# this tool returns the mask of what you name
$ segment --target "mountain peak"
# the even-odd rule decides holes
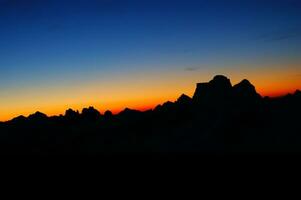
[[[252,85],[253,86],[250,82],[249,80],[245,79],[243,79],[239,84]]]
[[[23,122],[26,121],[27,118],[25,116],[21,115],[17,117],[16,117],[11,120],[10,121],[10,122],[17,123]]]
[[[242,81],[232,87],[236,90],[240,89],[238,90],[244,90],[255,91],[255,87],[246,79],[243,79]]]
[[[239,83],[233,86],[233,90],[234,96],[235,97],[243,98],[251,100],[251,99],[260,98],[260,96],[256,91],[255,87],[246,79],[244,79]]]
[[[77,111],[71,110],[73,109],[69,109],[65,111],[65,117],[69,117],[67,118],[71,117],[75,117],[79,116],[79,112]]]
[[[36,112],[35,113],[28,116],[28,119],[33,120],[40,120],[47,119],[47,115],[38,111]]]
[[[228,90],[232,87],[232,85],[230,81],[231,80],[226,77],[226,76],[220,75],[215,76],[209,83],[209,84],[213,85],[211,86],[216,88],[215,89],[219,90],[223,89]]]
[[[222,75],[217,75],[210,81],[206,83],[197,83],[197,87],[193,97],[194,102],[195,101],[204,101],[219,100],[227,98],[230,94],[232,86],[230,79]]]
[[[119,114],[124,115],[135,113],[140,112],[140,111],[133,109],[131,109],[127,107],[118,114],[121,115]]]
[[[186,94],[182,94],[177,100],[176,102],[179,104],[183,104],[184,103],[185,104],[191,102],[192,98],[191,100],[191,97],[187,96]]]
[[[214,76],[213,80],[212,80],[209,82],[216,81],[221,81],[230,82],[230,79],[227,77],[223,75],[217,75],[215,76]]]
[[[88,119],[93,119],[95,120],[99,118],[100,116],[101,118],[101,116],[100,112],[95,109],[95,108],[91,106],[88,108],[84,108],[82,111],[82,117]]]
[[[108,111],[105,111],[104,116],[106,118],[110,118],[114,115],[113,114],[110,110],[106,110]]]

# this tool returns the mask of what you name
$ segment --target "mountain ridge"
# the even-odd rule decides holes
[[[27,117],[19,116],[9,121],[0,123],[0,154],[84,154],[88,155],[126,153],[151,154],[155,153],[172,154],[200,153],[204,154],[246,153],[297,152],[301,154],[301,129],[299,120],[301,112],[301,91],[297,90],[292,94],[277,98],[260,97],[255,88],[246,78],[234,86],[226,76],[218,75],[208,82],[204,83],[198,83],[193,97],[182,94],[175,102],[167,101],[150,110],[142,111],[126,108],[118,114],[114,114],[110,111],[101,113],[93,107],[83,108],[81,112],[69,109],[62,115],[49,117],[41,112],[36,112]]]
[[[262,98],[260,94],[257,93],[255,87],[246,79],[244,79],[240,82],[232,86],[230,79],[223,75],[216,75],[209,82],[205,82],[197,83],[195,91],[192,97],[191,97],[183,93],[175,102],[168,101],[163,103],[156,106],[152,109],[151,109],[145,111],[154,110],[158,107],[165,105],[163,104],[177,103],[181,103],[182,101],[186,101],[186,103],[190,101],[198,101],[199,97],[201,98],[201,102],[207,98],[210,100],[219,98],[225,99],[230,98],[225,96],[225,92],[226,93],[232,90],[232,95],[236,94],[242,98],[246,95],[252,96],[254,98]],[[34,112],[36,113],[31,114],[27,117],[20,115],[2,123],[18,120],[26,118],[31,118],[37,115],[43,115],[43,117],[60,117],[58,116],[70,117],[70,115],[86,115],[90,112],[92,112],[99,117],[103,116],[99,111],[92,106],[87,107],[89,108],[83,108],[81,112],[74,110],[70,108],[66,110],[64,115],[57,115],[49,116],[39,111]],[[118,115],[128,110],[134,110],[139,112],[143,112],[143,111],[127,108],[125,108],[116,114],[111,115]],[[297,89],[294,95],[300,95],[301,91]],[[214,93],[218,95],[214,97]],[[273,97],[274,99],[281,97]],[[112,112],[108,110],[106,112]],[[209,95],[209,97],[206,96]]]

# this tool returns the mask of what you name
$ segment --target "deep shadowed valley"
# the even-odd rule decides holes
[[[110,111],[100,113],[92,107],[83,109],[81,113],[70,109],[66,111],[64,115],[49,117],[42,113],[37,112],[27,117],[19,116],[7,122],[0,123],[0,154],[118,154],[136,153],[141,154],[189,154],[193,153],[202,154],[257,153],[301,153],[301,127],[300,123],[301,105],[301,92],[297,90],[294,94],[289,94],[283,97],[276,98],[262,97],[256,92],[255,88],[247,79],[233,86],[227,77],[219,75],[207,83],[198,83],[193,98],[183,94],[174,102],[167,102],[151,110],[142,112],[136,110],[126,109],[114,116]]]

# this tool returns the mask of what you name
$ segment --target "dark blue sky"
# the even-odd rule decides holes
[[[197,1],[187,0],[183,1],[145,0],[133,1],[119,0],[0,0],[0,91],[8,97],[15,97],[20,90],[36,92],[49,87],[55,88],[65,86],[76,81],[79,87],[83,87],[88,80],[102,81],[114,83],[116,73],[121,76],[129,77],[134,73],[147,73],[152,70],[159,73],[163,70],[180,73],[186,70],[196,73],[200,69],[215,72],[224,70],[226,66],[238,66],[245,63],[252,68],[260,68],[260,65],[268,65],[272,69],[274,63],[299,63],[301,48],[301,1],[297,0],[219,0]],[[162,75],[161,79],[167,79]]]

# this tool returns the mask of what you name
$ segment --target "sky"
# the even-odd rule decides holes
[[[63,114],[67,108],[80,109],[91,105],[103,112],[108,109],[117,112],[126,107],[144,110],[169,100],[174,102],[183,92],[192,97],[197,82],[206,82],[212,79],[214,75],[221,74],[228,76],[234,85],[245,78],[251,81],[262,96],[278,96],[301,88],[301,0],[295,0],[174,0],[34,0],[0,0],[0,122],[21,115],[28,115],[37,111],[52,115]]]

